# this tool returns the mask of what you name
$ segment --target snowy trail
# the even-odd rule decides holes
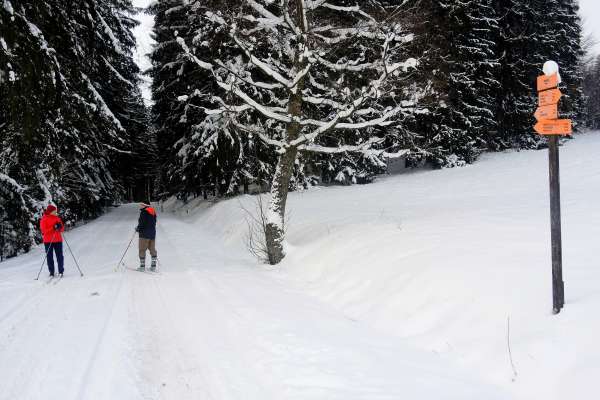
[[[46,284],[47,269],[43,270],[40,281],[33,281],[44,255],[41,249],[6,263],[6,267],[0,270],[1,291],[0,318],[0,370],[4,376],[0,384],[0,398],[12,399],[63,398],[85,398],[84,394],[95,378],[89,373],[101,353],[104,339],[112,327],[115,311],[123,276],[110,272],[117,260],[113,260],[113,246],[118,245],[131,229],[131,223],[123,221],[119,210],[94,223],[78,229],[66,235],[87,276],[81,279],[67,253],[65,278]],[[111,351],[119,362],[117,347],[125,337],[122,332],[114,331],[119,336],[109,345]],[[103,379],[120,380],[110,371],[105,371]]]
[[[80,278],[71,260],[67,258],[66,277],[55,285],[33,280],[43,257],[41,248],[0,265],[0,372],[0,399],[329,399],[391,399],[404,398],[469,399],[490,398],[490,388],[461,373],[438,356],[409,348],[395,339],[383,336],[291,286],[275,272],[266,271],[249,261],[243,249],[234,254],[205,231],[166,213],[160,215],[157,245],[162,266],[160,274],[140,273],[124,268],[114,273],[114,267],[128,242],[137,218],[136,206],[123,206],[84,226],[68,233],[67,237],[86,275]],[[136,247],[129,251],[125,261],[129,268],[136,267]]]

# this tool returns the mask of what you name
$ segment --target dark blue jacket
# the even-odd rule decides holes
[[[156,236],[156,226],[157,218],[156,211],[151,207],[146,207],[141,209],[137,229],[139,233],[139,237],[145,239],[149,239],[154,240]]]

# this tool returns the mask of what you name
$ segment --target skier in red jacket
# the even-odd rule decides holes
[[[64,260],[62,246],[62,237],[61,233],[64,232],[64,224],[60,217],[57,214],[57,208],[53,205],[49,205],[45,211],[40,223],[40,228],[43,236],[43,240],[47,255],[47,262],[50,275],[52,278],[55,274],[53,253],[55,254],[58,264],[58,274],[62,277],[64,270]]]

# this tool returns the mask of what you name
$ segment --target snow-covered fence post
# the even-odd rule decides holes
[[[539,94],[539,108],[534,115],[538,121],[534,129],[540,134],[548,135],[549,159],[550,203],[551,225],[552,278],[553,300],[553,313],[558,314],[564,305],[564,283],[562,275],[562,244],[561,221],[560,186],[559,153],[559,136],[572,134],[571,120],[558,120],[558,104],[561,94],[558,85],[561,81],[557,62],[549,61],[543,66],[544,74],[537,79],[537,87]]]

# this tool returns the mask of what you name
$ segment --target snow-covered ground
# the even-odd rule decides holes
[[[372,185],[315,189],[290,195],[289,255],[276,269],[259,265],[244,250],[245,221],[241,205],[251,208],[255,198],[247,196],[215,204],[194,201],[172,213],[173,204],[166,204],[159,216],[158,246],[162,273],[154,275],[114,268],[133,232],[137,213],[135,205],[121,207],[85,226],[66,235],[86,275],[81,279],[68,258],[66,278],[56,284],[33,280],[43,257],[41,248],[0,265],[0,399],[437,399],[590,399],[596,396],[600,371],[600,345],[598,341],[600,297],[597,244],[600,234],[600,213],[597,199],[600,192],[600,135],[587,134],[561,148],[566,307],[559,315],[551,315],[547,151],[489,154],[472,167],[438,171],[423,171],[381,179]],[[129,268],[136,266],[135,250],[125,257]],[[508,353],[508,317],[514,372]]]

